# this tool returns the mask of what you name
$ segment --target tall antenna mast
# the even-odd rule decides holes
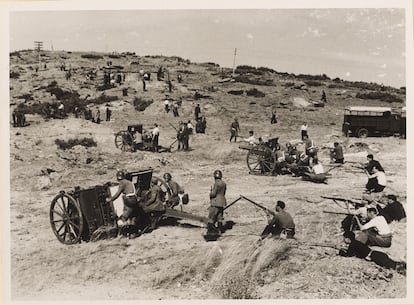
[[[40,65],[41,59],[40,52],[43,48],[43,42],[41,41],[34,41],[35,50],[38,52],[38,62],[39,68],[40,70]]]
[[[233,67],[232,76],[234,79],[235,71],[235,63],[237,52],[237,48],[235,48],[234,53]]]

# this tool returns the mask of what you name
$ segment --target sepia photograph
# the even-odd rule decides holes
[[[5,185],[9,187],[2,205],[3,302],[99,302],[205,300],[311,300],[384,301],[403,304],[410,299],[407,268],[410,237],[408,225],[407,102],[413,82],[408,63],[412,58],[412,1],[384,1],[377,7],[365,0],[344,7],[336,1],[307,5],[300,1],[281,1],[270,4],[192,5],[181,2],[111,6],[108,1],[70,5],[69,1],[16,2],[1,6],[8,28],[4,41],[2,64],[3,84],[8,92],[2,92],[2,133]]]

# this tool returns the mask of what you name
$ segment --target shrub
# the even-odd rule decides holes
[[[88,100],[88,102],[94,104],[98,105],[107,103],[113,101],[117,100],[119,98],[116,96],[110,96],[103,94],[98,97],[93,99]]]
[[[257,70],[263,72],[275,73],[278,72],[273,69],[265,67],[258,67]]]
[[[59,139],[57,139],[56,138],[55,143],[58,147],[58,148],[63,150],[70,149],[75,146],[78,145],[80,145],[86,147],[95,147],[97,146],[97,142],[92,138],[76,138],[74,139],[70,139],[67,141]]]
[[[296,84],[293,82],[286,82],[281,85],[284,87],[292,87]]]
[[[237,82],[245,83],[249,84],[267,86],[273,86],[273,80],[271,79],[265,79],[265,80],[253,77],[250,77],[246,75],[239,75],[234,78],[234,80]]]
[[[305,84],[309,86],[320,86],[324,84],[318,81],[308,80],[309,81],[304,81]]]
[[[28,93],[30,94],[25,94],[18,96],[15,97],[19,99],[24,99],[25,101],[26,102],[32,100],[34,100],[32,94]]]
[[[33,104],[31,105],[27,105],[22,103],[17,106],[17,110],[22,112],[26,114],[38,114],[42,115],[44,112],[44,105],[40,103]]]
[[[318,80],[320,81],[325,80],[330,80],[330,79],[326,74],[318,75],[300,74],[299,73],[296,77],[303,80]]]
[[[189,70],[177,70],[177,73],[188,74],[193,74],[195,73]]]
[[[122,57],[119,55],[111,54],[107,56],[112,59],[118,59]]]
[[[95,54],[82,54],[81,56],[82,58],[91,59],[103,59],[103,56]]]
[[[242,95],[244,94],[244,90],[231,90],[227,92],[230,94],[235,95]]]
[[[19,78],[20,74],[16,72],[12,71],[10,73],[10,79],[15,79]]]
[[[145,99],[139,97],[135,97],[135,100],[134,98],[133,103],[135,110],[140,111],[144,111],[147,107],[153,103],[153,100]]]
[[[265,97],[265,93],[258,90],[259,89],[253,88],[246,91],[247,96],[261,97]]]
[[[369,92],[365,93],[358,93],[356,94],[356,98],[365,99],[375,99],[391,103],[394,102],[400,103],[403,102],[403,99],[399,97],[389,93],[385,92]]]
[[[139,65],[140,63],[138,61],[134,61],[129,64],[131,65]]]
[[[238,275],[228,276],[217,288],[221,295],[222,299],[257,299],[256,282],[246,276]]]

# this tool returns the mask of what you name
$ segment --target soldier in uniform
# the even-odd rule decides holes
[[[210,198],[209,217],[208,215],[209,221],[207,229],[207,234],[216,233],[216,234],[222,231],[223,217],[223,209],[226,204],[226,200],[225,196],[226,190],[226,183],[222,179],[222,172],[219,170],[215,170],[213,176],[214,176],[215,182],[210,192]]]
[[[161,215],[165,212],[165,208],[162,199],[163,193],[162,195],[162,190],[158,184],[157,178],[153,177],[151,180],[151,188],[148,192],[145,199],[142,204],[143,211],[148,214],[150,225],[150,230],[156,229],[158,221],[161,217]]]
[[[183,191],[183,190],[178,183],[172,180],[172,178],[171,174],[167,172],[163,176],[163,177],[169,188],[171,193],[170,199],[167,200],[166,203],[167,206],[172,208],[178,205],[180,201],[179,194],[184,192]]]
[[[116,200],[123,193],[123,198],[124,206],[123,213],[120,218],[124,222],[130,221],[131,224],[134,225],[136,224],[136,219],[139,207],[134,184],[126,178],[126,172],[123,170],[118,171],[116,176],[119,183],[118,190],[111,198],[107,198],[107,201],[110,202]]]
[[[284,239],[287,238],[293,238],[295,234],[295,225],[292,216],[284,210],[285,208],[285,203],[282,201],[278,201],[275,207],[276,213],[273,217],[268,216],[268,224],[265,228],[261,234],[261,239],[263,239],[270,235]]]

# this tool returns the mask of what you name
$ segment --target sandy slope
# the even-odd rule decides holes
[[[290,176],[262,177],[249,175],[245,162],[246,151],[238,150],[238,144],[228,143],[228,126],[234,116],[240,118],[243,135],[252,127],[258,134],[278,135],[282,143],[299,137],[298,128],[304,120],[309,122],[311,136],[318,145],[328,145],[337,139],[345,142],[346,160],[365,162],[366,152],[373,152],[383,165],[390,179],[387,191],[398,194],[405,205],[406,193],[406,168],[405,141],[394,137],[344,140],[340,135],[341,107],[353,101],[352,95],[331,97],[332,103],[316,111],[289,108],[278,108],[279,124],[270,126],[269,107],[297,96],[317,100],[319,90],[306,92],[282,87],[258,87],[267,93],[266,99],[226,95],[227,90],[253,87],[245,84],[217,84],[217,77],[203,67],[193,65],[185,68],[193,70],[183,85],[178,85],[173,96],[184,96],[182,114],[178,120],[163,112],[162,100],[165,88],[163,82],[151,81],[147,95],[156,101],[142,113],[135,112],[129,102],[134,96],[122,97],[119,89],[112,89],[106,94],[119,96],[119,101],[113,102],[113,121],[97,125],[81,119],[51,120],[46,122],[38,116],[28,116],[30,127],[10,129],[11,171],[11,264],[12,298],[17,300],[28,299],[42,300],[59,299],[201,299],[231,297],[286,298],[400,298],[406,295],[406,278],[396,272],[385,270],[360,259],[338,257],[335,249],[309,246],[309,242],[341,245],[340,226],[341,216],[323,214],[323,210],[341,210],[333,202],[321,199],[321,194],[360,198],[366,179],[365,175],[348,166],[333,170],[328,185],[312,184]],[[190,195],[191,201],[185,210],[200,215],[207,215],[209,189],[213,182],[212,173],[217,168],[223,170],[228,189],[227,197],[229,201],[242,194],[271,208],[278,199],[284,200],[297,225],[297,241],[267,240],[258,245],[257,238],[265,224],[265,214],[247,202],[240,202],[226,211],[225,218],[236,223],[219,241],[207,243],[202,238],[205,228],[197,226],[162,226],[157,230],[133,240],[119,238],[69,246],[61,245],[53,234],[49,222],[49,203],[60,190],[70,190],[77,185],[88,187],[114,180],[116,168],[137,169],[152,166],[158,176],[169,170]],[[204,88],[212,83],[219,91],[207,93],[213,98],[200,101],[208,122],[207,135],[194,135],[191,139],[192,151],[155,154],[146,152],[122,153],[113,145],[114,133],[125,129],[128,124],[140,122],[149,127],[157,120],[161,129],[161,144],[168,146],[176,134],[169,123],[176,125],[179,119],[191,119],[195,103],[186,96],[190,89]],[[392,248],[386,250],[393,258],[406,260],[406,229],[404,223],[393,223],[394,239]],[[53,141],[72,137],[93,137],[99,145],[95,148],[76,147],[66,152],[59,151]],[[59,70],[50,68],[40,80],[20,82],[21,88],[13,84],[12,94],[19,88],[24,91],[40,84],[60,75]],[[327,149],[321,151],[322,162],[327,165],[329,159]],[[77,82],[66,83],[61,76],[57,81],[77,89]],[[365,142],[369,150],[356,148],[351,144]],[[130,82],[129,86],[143,96],[137,83]],[[71,57],[72,66],[86,64]],[[57,172],[47,175],[41,172],[50,167]],[[93,159],[86,164],[86,157]]]

